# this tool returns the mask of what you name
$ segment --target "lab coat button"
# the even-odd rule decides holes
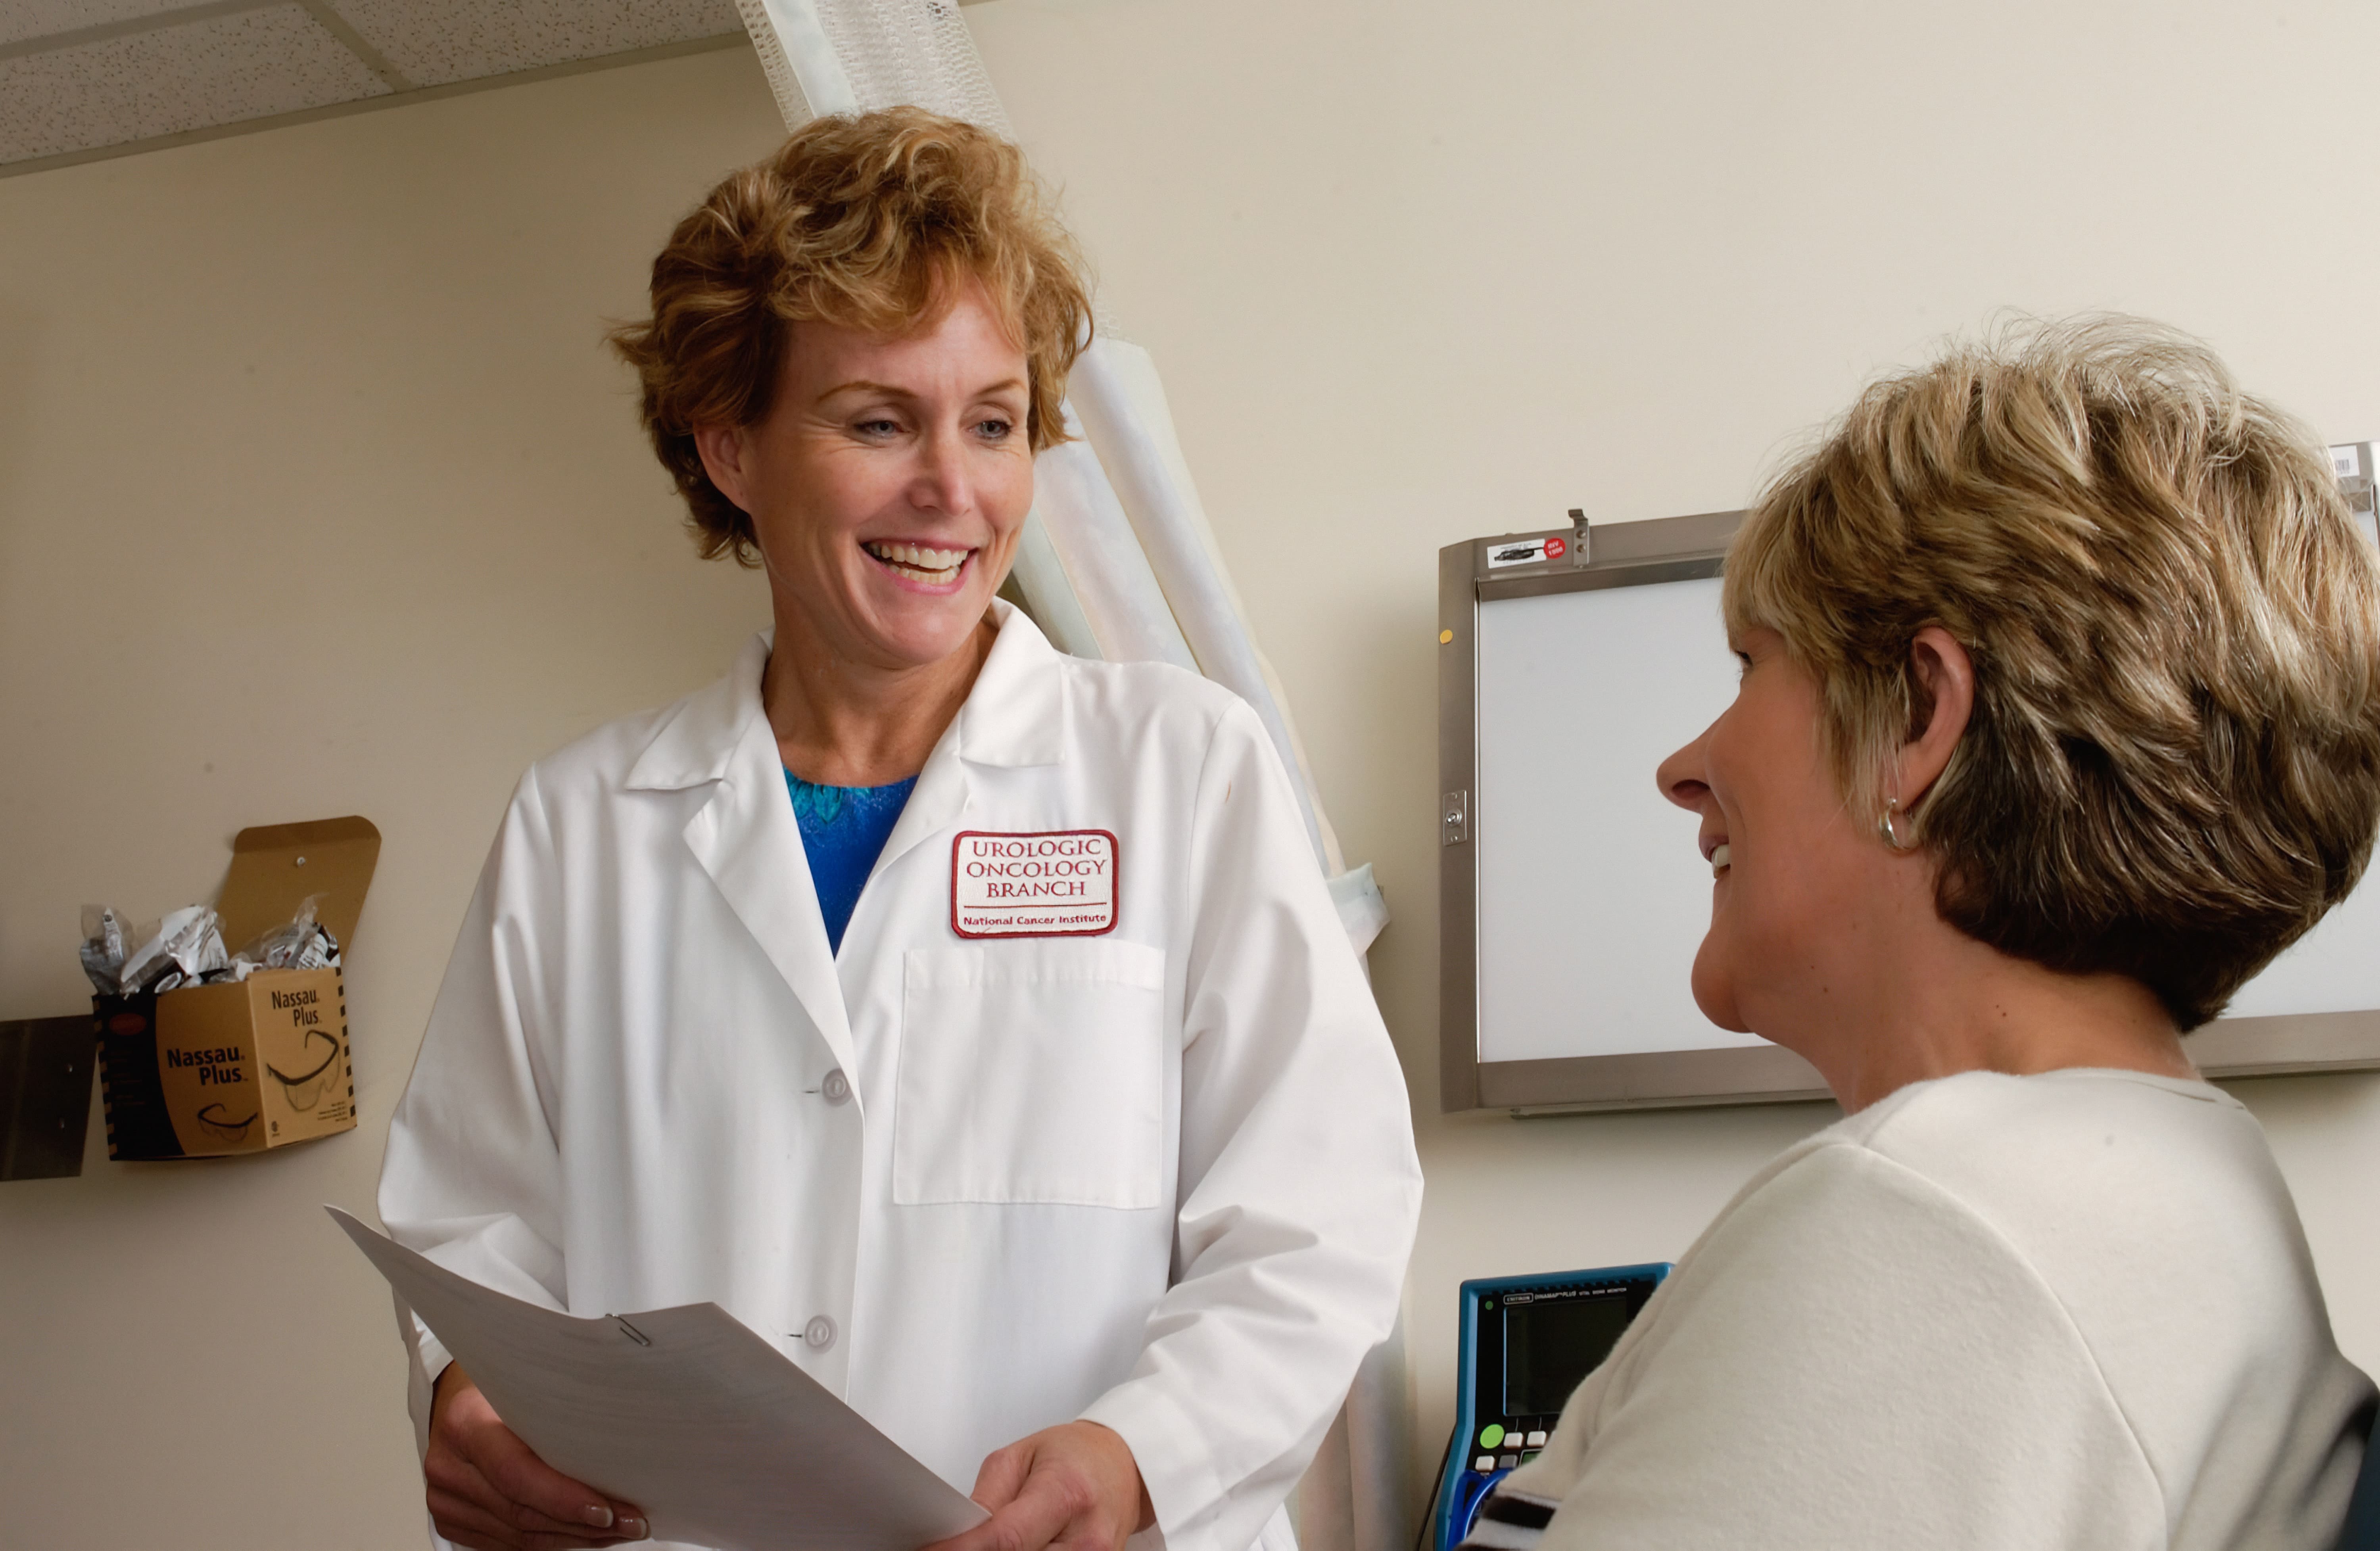
[[[848,1102],[852,1096],[851,1084],[844,1072],[839,1068],[828,1072],[822,1082],[820,1090],[827,1104],[840,1106]]]
[[[837,1327],[832,1317],[821,1315],[813,1317],[807,1323],[801,1337],[812,1350],[822,1352],[831,1348],[836,1339]]]

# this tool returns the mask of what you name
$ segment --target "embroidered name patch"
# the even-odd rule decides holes
[[[952,913],[953,929],[963,938],[1035,937],[1103,934],[1113,930],[1117,918],[1119,846],[1112,832],[1096,830],[1024,833],[963,831],[954,840]]]

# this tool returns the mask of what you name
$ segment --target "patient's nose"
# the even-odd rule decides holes
[[[1708,730],[1665,758],[1657,769],[1656,778],[1663,795],[1670,802],[1688,810],[1698,812],[1710,788],[1703,778],[1705,769],[1704,749],[1708,734]]]

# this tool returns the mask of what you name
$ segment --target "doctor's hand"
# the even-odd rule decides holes
[[[1130,1448],[1117,1433],[1099,1424],[1079,1421],[1039,1432],[993,1453],[982,1464],[972,1497],[993,1514],[988,1521],[923,1551],[1119,1551],[1128,1535],[1155,1522],[1155,1514]]]
[[[449,1363],[436,1381],[424,1470],[429,1510],[438,1533],[457,1545],[476,1551],[561,1551],[567,1547],[606,1546],[646,1538],[648,1529],[638,1509],[605,1496],[548,1466],[506,1425],[458,1363]]]

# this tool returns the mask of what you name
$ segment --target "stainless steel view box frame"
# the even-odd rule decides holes
[[[1440,1104],[1445,1112],[1497,1108],[1521,1113],[1644,1109],[1827,1099],[1816,1071],[1787,1049],[1718,1029],[1693,1009],[1686,975],[1707,918],[1707,869],[1700,864],[1694,818],[1660,799],[1653,769],[1725,708],[1733,678],[1716,601],[1724,551],[1743,513],[1723,512],[1657,520],[1510,534],[1449,545],[1439,554]],[[2190,1036],[2186,1047],[2206,1075],[2228,1077],[2380,1068],[2380,886],[2367,884],[2240,993],[2230,1015]]]

